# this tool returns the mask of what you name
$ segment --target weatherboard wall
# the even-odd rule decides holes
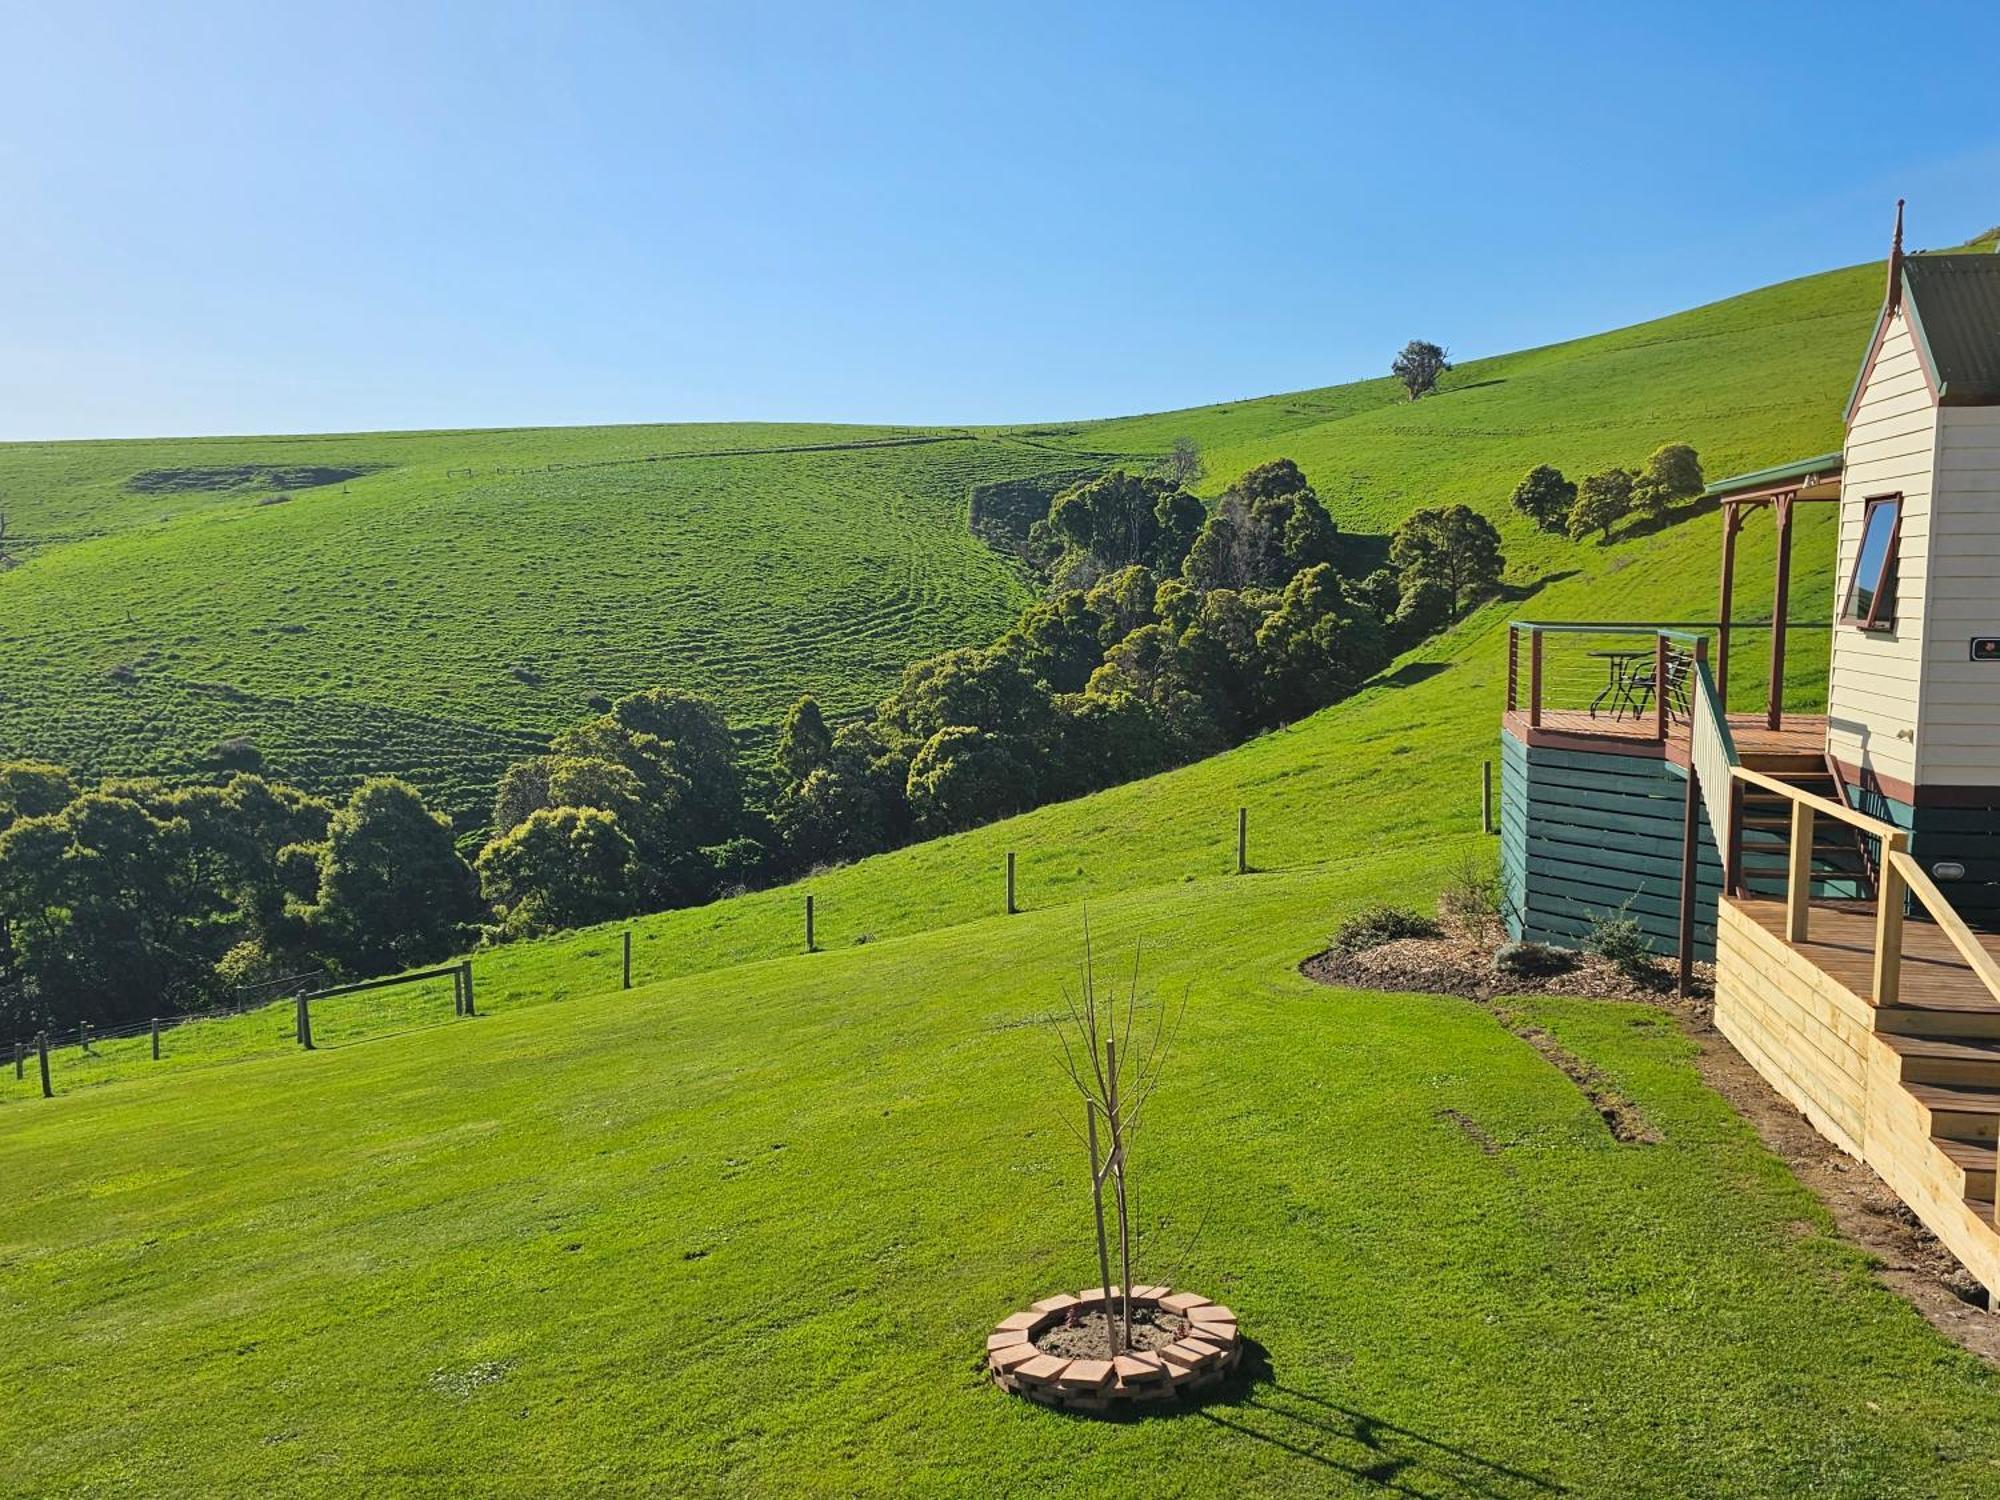
[[[1917,785],[2000,786],[2000,663],[1972,661],[1970,644],[1975,637],[2000,636],[2000,407],[1940,408],[1927,603],[1924,622],[1923,669],[1917,737]]]
[[[1845,440],[1834,609],[1838,617],[1855,571],[1868,498],[1901,494],[1895,621],[1888,630],[1864,631],[1848,624],[1835,623],[1830,671],[1828,751],[1849,767],[1908,786],[1917,780],[1919,689],[1922,672],[1925,606],[1929,580],[1931,508],[1938,416],[1905,315],[1899,310],[1893,316],[1855,409]]]
[[[1510,933],[1518,939],[1575,947],[1587,938],[1595,921],[1624,911],[1638,922],[1657,953],[1678,952],[1682,849],[1687,787],[1686,774],[1656,756],[1531,747],[1505,731],[1501,738],[1501,873]],[[1714,955],[1716,905],[1722,883],[1720,858],[1705,814],[1697,804],[1698,856],[1695,955],[1706,960]]]

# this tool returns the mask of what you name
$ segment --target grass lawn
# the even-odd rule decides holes
[[[1344,904],[1425,884],[1429,869],[1409,856],[1363,869],[1203,880],[1097,902],[1091,916],[1106,954],[1145,939],[1149,982],[1191,997],[1180,1048],[1135,1163],[1156,1259],[1177,1260],[1203,1220],[1181,1279],[1232,1303],[1271,1367],[1243,1399],[1180,1418],[1112,1426],[1045,1413],[989,1389],[978,1369],[984,1328],[1030,1298],[1094,1280],[1083,1177],[1042,1028],[1077,943],[1074,907],[761,964],[378,1042],[149,1078],[8,1112],[0,1136],[0,1386],[0,1486],[18,1494],[609,1493],[1326,1493],[1390,1487],[1423,1495],[1990,1495],[2000,1488],[2000,1377],[1945,1344],[1830,1234],[1827,1217],[1691,1070],[1689,1043],[1645,1007],[1543,1003],[1533,1015],[1616,1079],[1665,1137],[1658,1147],[1618,1145],[1571,1084],[1477,1008],[1452,1001],[1324,991],[1291,972]]]

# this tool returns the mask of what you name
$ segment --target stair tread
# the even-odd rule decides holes
[[[1936,995],[1917,995],[1905,994],[1899,996],[1894,1006],[1880,1008],[1878,1015],[1892,1013],[1899,1010],[1925,1012],[1991,1015],[2000,1014],[2000,1002],[1989,995],[1956,994]]]
[[[1977,1061],[1990,1061],[2000,1065],[2000,1039],[1961,1039],[1941,1038],[1894,1033],[1880,1033],[1881,1039],[1900,1055],[1924,1058]]]
[[[1954,1164],[1966,1169],[1992,1171],[1995,1166],[1996,1151],[1993,1143],[1966,1142],[1947,1138],[1934,1138],[1933,1142]]]
[[[1971,1085],[1957,1085],[1915,1082],[1903,1085],[1917,1100],[1933,1110],[1946,1109],[1964,1113],[1993,1114],[2000,1115],[2000,1087],[1987,1088]]]

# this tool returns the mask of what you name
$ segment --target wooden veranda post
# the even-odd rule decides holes
[[[1777,528],[1777,554],[1773,614],[1767,726],[1774,731],[1781,727],[1789,585],[1791,567],[1793,495],[1780,495],[1774,500]]]
[[[1733,584],[1737,536],[1742,523],[1740,507],[1725,502],[1722,510],[1724,530],[1723,536],[1715,676],[1717,697],[1726,715],[1728,702],[1727,690],[1730,636],[1733,605]]]

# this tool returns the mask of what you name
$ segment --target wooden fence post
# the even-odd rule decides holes
[[[1018,912],[1016,900],[1016,853],[1010,850],[1006,854],[1006,913],[1012,915]]]
[[[816,951],[814,897],[808,893],[805,897],[804,915],[805,923],[805,944],[806,952],[811,953]]]
[[[468,1017],[477,1017],[472,966],[469,959],[462,962],[460,969],[464,1008],[464,1014]]]
[[[623,989],[628,990],[632,987],[632,935],[629,929],[623,933],[623,972],[622,985]]]
[[[53,1092],[51,1083],[48,1050],[48,1036],[45,1031],[37,1035],[37,1047],[41,1088],[43,1098],[53,1098]]]
[[[14,1045],[14,1063],[17,1081],[24,1077],[24,1069],[25,1049],[24,1044],[17,1041]]]
[[[295,1028],[297,1043],[305,1050],[314,1050],[309,1009],[309,999],[303,991],[295,999]]]
[[[463,970],[455,967],[452,972],[452,979],[454,1010],[454,1016],[461,1019],[465,1013],[465,1008],[463,988]]]
[[[79,1022],[79,1055],[84,1056],[90,1055],[89,1024],[85,1022]]]
[[[1247,807],[1238,807],[1237,827],[1236,874],[1241,875],[1248,873],[1247,856]]]
[[[1490,759],[1482,762],[1482,832],[1491,836],[1495,831],[1493,816],[1493,787],[1492,764]]]
[[[161,1053],[161,1030],[159,1017],[151,1017],[151,1059],[156,1061],[160,1059]]]

